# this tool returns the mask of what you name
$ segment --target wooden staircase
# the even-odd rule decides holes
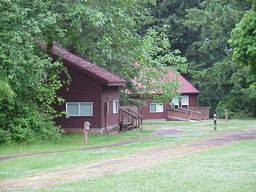
[[[121,107],[119,110],[119,119],[120,131],[124,131],[136,128],[142,128],[142,118],[143,116],[139,114],[139,113],[132,109],[128,107]]]

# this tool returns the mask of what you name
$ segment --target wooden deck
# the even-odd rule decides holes
[[[197,120],[197,121],[209,119],[209,108],[205,107],[193,107],[191,108],[186,108],[172,109],[168,109],[167,112],[167,120],[172,121],[180,121]]]

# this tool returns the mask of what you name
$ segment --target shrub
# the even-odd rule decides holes
[[[60,139],[59,127],[55,126],[52,120],[52,116],[39,111],[36,106],[31,103],[27,102],[23,102],[23,106],[19,103],[20,101],[13,102],[9,102],[6,100],[3,102],[0,101],[0,143],[23,142],[33,143],[38,142],[44,142],[55,141]]]

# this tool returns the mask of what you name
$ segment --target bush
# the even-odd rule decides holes
[[[55,126],[52,120],[52,116],[39,111],[36,106],[30,103],[23,103],[23,105],[19,104],[20,101],[14,102],[9,102],[6,100],[3,102],[0,101],[0,144],[4,143],[21,142],[35,143],[40,142],[49,142],[49,141],[53,142],[60,139],[59,127]]]
[[[242,95],[239,97],[235,97],[229,96],[224,99],[219,103],[217,108],[218,112],[218,117],[221,118],[225,118],[225,109],[229,110],[228,111],[228,117],[231,119],[243,119],[255,117],[254,116],[255,99],[245,99]]]

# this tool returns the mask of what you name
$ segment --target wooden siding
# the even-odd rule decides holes
[[[114,100],[118,100],[119,102],[119,87],[110,87],[102,85],[102,89],[101,106],[101,120],[102,118],[101,124],[102,122],[101,127],[107,127],[115,125],[118,125],[118,113],[113,113],[113,102]],[[109,104],[109,109],[108,112],[106,108],[107,106],[107,101]]]
[[[166,104],[163,105],[163,112],[153,112],[155,113],[150,112],[150,103],[154,103],[153,100],[154,99],[146,98],[141,98],[137,96],[133,96],[135,97],[130,97],[132,98],[141,101],[146,101],[146,106],[141,107],[137,107],[137,110],[139,114],[143,115],[143,119],[167,119],[167,110],[170,109],[170,105]],[[192,107],[197,107],[197,95],[199,94],[181,94],[184,95],[189,95],[189,106]],[[181,106],[181,103],[180,104]]]
[[[60,125],[64,128],[83,128],[83,125],[85,121],[89,121],[91,124],[92,129],[93,127],[100,128],[101,126],[101,114],[99,108],[100,110],[101,105],[100,100],[101,102],[101,84],[89,78],[74,70],[69,68],[68,70],[70,77],[71,75],[72,80],[70,85],[62,87],[57,93],[60,96],[64,98],[66,102],[92,102],[93,104],[93,116],[91,117],[83,117],[85,116],[78,117],[74,117],[74,116],[67,118],[62,117],[55,120],[56,121],[58,125]],[[59,107],[58,110],[63,111],[65,111],[65,103]]]
[[[189,95],[189,107],[197,107],[197,95],[199,94],[186,94]],[[186,95],[185,93],[184,95]]]
[[[143,119],[165,119],[167,118],[166,113],[167,109],[171,108],[170,107],[169,105],[165,104],[163,106],[163,112],[150,112],[150,103],[156,103],[152,101],[154,100],[153,99],[145,98],[136,98],[137,100],[144,101],[146,102],[146,106],[140,107],[138,107],[137,111],[139,111],[137,112],[143,116]]]
[[[68,68],[69,74],[72,80],[70,85],[62,87],[57,93],[60,96],[64,98],[66,102],[93,102],[93,117],[84,117],[86,116],[77,117],[73,116],[68,118],[62,117],[56,118],[55,121],[57,124],[68,130],[68,132],[72,132],[71,129],[79,129],[83,128],[85,120],[91,123],[91,129],[96,128],[100,129],[113,126],[118,125],[118,114],[113,114],[112,104],[113,100],[119,100],[119,87],[117,86],[108,87],[103,85],[99,82],[94,80],[75,70]],[[105,115],[105,102],[109,100],[110,104],[109,113]],[[54,106],[59,111],[65,111],[65,103],[60,106]]]

